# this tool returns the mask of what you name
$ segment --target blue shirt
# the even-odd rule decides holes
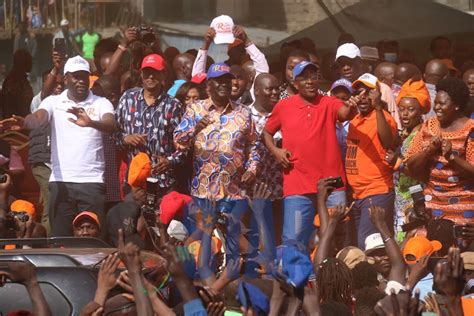
[[[182,85],[188,81],[184,80],[175,80],[173,86],[168,90],[167,94],[173,97],[175,97],[177,92]]]
[[[187,316],[207,316],[207,312],[204,307],[201,300],[199,298],[189,301],[183,305],[184,315]]]

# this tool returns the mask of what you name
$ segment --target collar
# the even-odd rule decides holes
[[[375,119],[376,115],[376,111],[374,108],[367,116],[363,116],[360,114],[357,115],[357,116],[359,119],[359,121],[363,121]]]
[[[187,82],[187,81],[182,79],[178,79],[174,81],[174,85],[181,84],[183,84]]]
[[[215,107],[211,99],[212,98],[207,98],[209,99],[204,100],[205,104],[205,107],[208,112],[215,110]],[[235,102],[229,99],[229,102],[224,112],[222,112],[222,114],[226,114],[225,113],[229,108],[232,110],[234,110],[236,107],[237,106]]]
[[[261,117],[269,117],[271,114],[271,112],[266,114],[259,111],[255,108],[254,103],[252,103],[249,107],[251,114],[251,115]]]
[[[78,102],[76,102],[72,100],[68,97],[68,89],[66,89],[60,94],[62,102],[66,102],[66,103],[70,102],[75,103],[79,105],[83,105],[92,104],[94,100],[94,96],[95,97],[91,91],[89,89],[89,93],[86,99],[82,101]]]
[[[144,88],[140,88],[137,98],[137,101],[141,101],[145,102],[144,95]],[[156,99],[154,104],[150,105],[151,106],[156,106],[154,105],[159,104],[166,95],[166,93],[161,93]]]
[[[315,106],[319,105],[320,102],[322,97],[318,92],[317,96],[316,96],[314,101],[311,103],[310,103],[306,100],[301,97],[300,94],[295,95],[300,99],[300,102],[298,102],[298,106],[300,110],[301,109],[307,106]]]

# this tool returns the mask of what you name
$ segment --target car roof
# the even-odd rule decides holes
[[[0,250],[0,261],[25,261],[25,259],[37,267],[56,266],[91,266],[98,265],[109,255],[117,251],[117,248],[34,248],[32,249],[22,249]],[[163,265],[166,260],[154,252],[142,250],[140,253],[142,263],[144,267],[152,267],[158,265]]]

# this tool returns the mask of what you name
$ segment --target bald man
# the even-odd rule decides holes
[[[463,80],[468,87],[469,88],[470,100],[467,107],[466,106],[467,111],[467,115],[474,119],[474,68],[471,68],[465,72],[463,76]]]
[[[191,74],[193,65],[195,59],[193,55],[186,53],[182,53],[184,54],[179,54],[173,59],[172,66],[176,79],[173,84],[173,85],[168,91],[168,95],[175,97],[178,90],[184,83],[191,80]]]
[[[434,109],[434,102],[436,95],[436,84],[442,79],[446,78],[449,74],[449,70],[445,63],[438,59],[432,59],[426,64],[424,73],[423,77],[425,82],[426,87],[429,91],[431,103],[431,108],[430,112],[425,115],[425,119],[435,116]]]
[[[419,68],[415,65],[410,63],[402,63],[396,66],[395,72],[394,83],[401,88],[401,87],[405,82],[414,77],[417,77],[421,78],[421,72]],[[395,97],[398,95],[399,89],[396,93]]]
[[[381,62],[375,69],[374,73],[378,80],[384,83],[390,87],[392,87],[394,81],[396,66],[397,68],[396,64],[389,62]]]

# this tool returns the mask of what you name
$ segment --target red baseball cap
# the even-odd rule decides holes
[[[197,74],[192,77],[191,82],[195,83],[200,84],[204,81],[206,80],[207,76],[208,75],[204,72],[202,72]]]
[[[175,191],[172,191],[164,196],[160,204],[160,220],[166,225],[170,223],[172,219],[181,218],[183,214],[183,207],[192,201],[191,197],[187,195],[181,194]]]
[[[143,60],[141,65],[141,69],[148,68],[152,68],[158,71],[162,71],[166,69],[166,64],[164,60],[160,55],[156,54],[151,54],[146,56]]]

